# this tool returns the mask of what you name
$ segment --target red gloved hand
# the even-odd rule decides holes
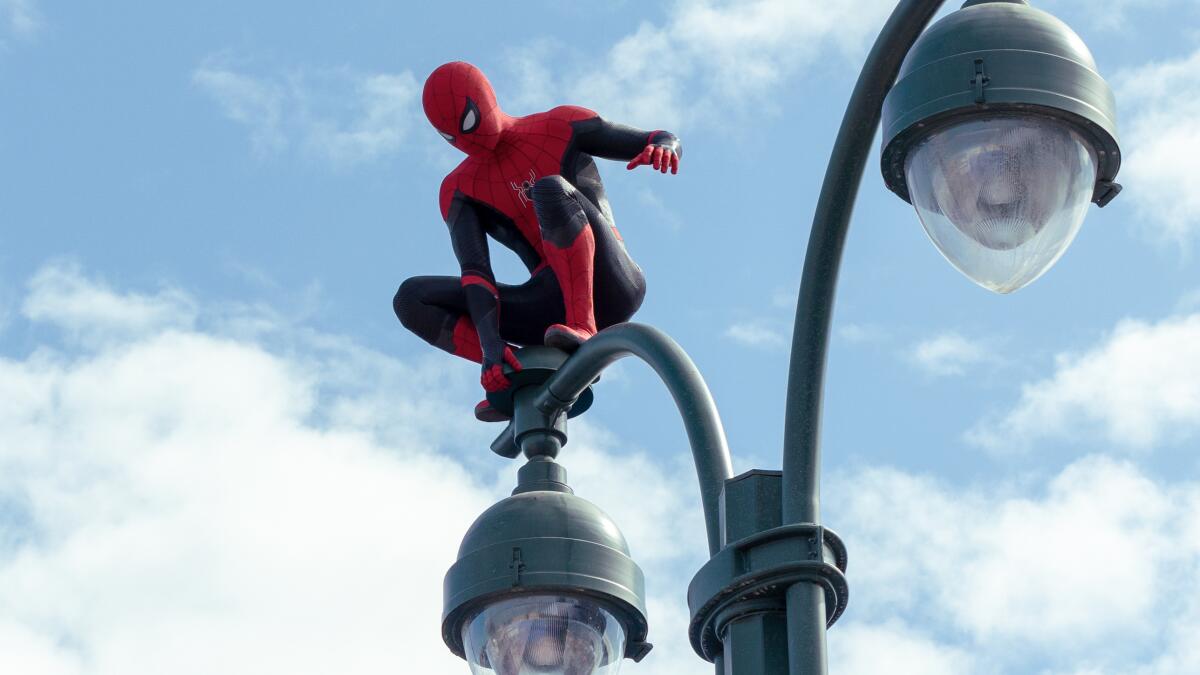
[[[481,384],[485,391],[490,392],[501,391],[509,387],[510,381],[504,373],[502,364],[485,357],[482,365]],[[522,371],[522,366],[509,345],[505,345],[501,357],[503,362],[510,366],[514,372]]]
[[[647,145],[642,152],[627,165],[627,169],[631,170],[642,165],[650,165],[655,169],[665,173],[670,170],[672,174],[677,174],[680,160],[679,156],[675,151],[668,147],[660,145]]]

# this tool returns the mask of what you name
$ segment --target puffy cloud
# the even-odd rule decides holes
[[[766,349],[782,348],[787,342],[784,334],[764,321],[758,320],[753,320],[747,322],[737,323],[729,326],[723,335],[728,338],[745,346]]]
[[[473,394],[470,368],[456,369],[444,357],[411,364],[366,349],[345,338],[277,326],[272,336],[264,316],[253,339],[203,327],[228,324],[177,290],[127,294],[82,275],[76,267],[56,265],[39,272],[24,303],[26,319],[71,333],[103,329],[111,338],[40,347],[28,356],[0,358],[0,526],[0,648],[6,665],[23,674],[274,672],[308,673],[461,672],[465,666],[443,648],[439,634],[440,580],[471,520],[512,487],[514,466],[482,455],[492,430],[470,420],[469,406],[449,402]],[[581,423],[564,458],[578,492],[614,513],[651,578],[656,641],[666,644],[643,665],[649,672],[686,673],[697,664],[685,642],[686,612],[681,607],[686,579],[673,572],[683,559],[690,568],[706,553],[693,482],[675,467],[634,452],[607,452],[612,435]],[[193,309],[193,321],[173,320],[180,306]],[[641,480],[613,481],[614,470]],[[504,465],[496,474],[477,469]]]
[[[26,359],[0,361],[0,390],[8,403],[0,414],[0,508],[4,547],[0,551],[0,641],[24,655],[19,672],[105,673],[246,671],[357,672],[415,667],[427,673],[453,669],[455,661],[439,648],[436,617],[412,609],[438,607],[438,584],[417,581],[452,560],[457,537],[491,497],[457,464],[401,437],[382,445],[361,430],[338,423],[316,424],[319,368],[270,353],[261,346],[146,321],[161,298],[118,294],[53,268],[39,275],[27,305],[41,308],[29,315],[74,325],[76,308],[95,296],[105,299],[107,311],[83,317],[109,327],[123,321],[129,338],[78,354],[41,350]],[[63,279],[50,302],[39,302],[45,279]]]
[[[43,267],[30,281],[29,290],[22,307],[22,312],[29,320],[55,325],[76,337],[91,340],[117,336],[129,336],[166,328],[188,328],[196,318],[196,309],[189,297],[175,289],[167,289],[155,295],[133,293],[119,294],[102,282],[85,279],[77,265],[69,261]]]
[[[75,340],[0,359],[0,652],[23,674],[202,672],[462,672],[464,665],[443,649],[438,632],[441,577],[471,519],[511,488],[514,468],[482,450],[495,430],[469,421],[473,373],[436,357],[410,363],[365,349],[346,337],[321,335],[261,318],[254,335],[225,332],[225,314],[173,290],[125,293],[60,264],[39,272],[25,300],[25,319],[73,335],[103,328],[108,340]],[[1196,672],[1200,655],[1191,644],[1200,619],[1200,485],[1152,479],[1129,464],[1093,456],[1046,480],[984,489],[878,467],[836,475],[827,490],[827,518],[850,544],[853,602],[830,638],[834,667],[851,675],[881,672],[972,675],[1037,672],[1179,675]],[[612,513],[646,572],[655,652],[625,671],[680,675],[703,669],[686,642],[685,588],[706,554],[696,488],[687,455],[655,456],[636,450],[613,451],[619,437],[578,419],[563,457],[577,492]],[[189,322],[170,321],[158,307],[191,309]],[[110,311],[78,312],[85,298],[101,298]]]
[[[955,332],[948,332],[923,340],[914,346],[909,356],[911,361],[922,370],[931,375],[940,376],[963,375],[969,368],[989,359],[989,350],[981,343],[969,339]]]
[[[601,114],[633,124],[678,127],[683,122],[710,121],[716,110],[736,109],[739,103],[771,104],[771,91],[788,77],[819,62],[827,63],[830,53],[845,55],[858,52],[883,22],[894,3],[887,0],[872,0],[860,3],[830,3],[817,0],[680,0],[674,3],[661,23],[644,22],[608,49],[599,68],[590,63],[567,69],[557,83],[543,63],[559,57],[560,47],[543,41],[510,56],[518,84],[525,84],[514,100],[531,107],[548,106],[566,99],[596,108]]]
[[[249,127],[252,144],[255,151],[262,154],[280,150],[288,144],[283,128],[283,121],[285,92],[280,85],[239,73],[225,67],[210,65],[196,69],[192,75],[192,82],[216,100],[226,118]]]
[[[1186,7],[1190,0],[1111,0],[1106,7],[1106,12],[1086,12],[1086,20],[1098,28],[1110,30],[1128,29],[1132,21],[1138,18],[1139,13],[1149,10],[1182,5]],[[1048,0],[1045,9],[1056,14],[1059,7],[1068,11],[1081,6],[1091,8],[1084,0]]]
[[[1147,228],[1163,239],[1182,244],[1188,242],[1200,229],[1200,197],[1192,187],[1190,177],[1200,170],[1200,49],[1185,57],[1148,64],[1121,71],[1114,79],[1123,114],[1128,121],[1123,126],[1123,147],[1127,148],[1122,180],[1129,188],[1127,196],[1142,215]]]
[[[899,622],[893,621],[881,624],[857,622],[835,628],[830,637],[830,654],[831,670],[846,675],[877,675],[881,673],[892,675],[964,675],[978,672],[976,663],[970,654],[959,648],[940,643]]]
[[[1200,313],[1169,318],[1154,324],[1136,320],[1122,321],[1105,341],[1087,351],[1058,355],[1055,373],[1045,379],[1024,385],[1020,399],[1010,411],[979,422],[969,434],[970,440],[996,451],[1021,450],[1042,438],[1088,438],[1096,434],[1113,443],[1135,449],[1148,449],[1158,444],[1189,438],[1200,429]]]
[[[413,75],[407,71],[400,74],[374,74],[355,77],[352,98],[356,100],[353,121],[344,123],[329,117],[315,117],[309,120],[305,142],[310,149],[319,155],[328,157],[338,164],[345,164],[372,159],[397,151],[401,146],[413,119],[418,118],[416,104],[419,87]]]
[[[36,34],[41,26],[41,19],[34,0],[0,0],[0,38],[5,32],[17,38],[26,39]],[[0,39],[0,47],[4,44]]]
[[[257,77],[240,72],[224,58],[211,57],[192,73],[192,82],[215,100],[226,117],[248,128],[253,148],[259,155],[279,152],[292,145],[297,145],[309,155],[343,166],[376,159],[401,149],[417,110],[418,84],[411,72],[363,74],[348,71],[296,72],[284,77]]]
[[[887,672],[1021,673],[1085,666],[1101,673],[1195,673],[1197,650],[1192,646],[1200,591],[1200,484],[1152,480],[1131,464],[1091,456],[1076,462],[1045,482],[1029,486],[951,486],[937,480],[890,469],[873,469],[836,476],[830,491],[829,523],[849,542],[851,556],[850,578],[854,594],[844,622],[831,633],[831,642],[848,662],[865,664],[850,672],[882,672],[876,664],[899,662]]]

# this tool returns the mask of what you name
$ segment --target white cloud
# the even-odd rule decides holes
[[[676,128],[686,122],[710,120],[715,111],[773,102],[770,91],[799,70],[831,61],[829,57],[856,54],[881,26],[893,3],[888,0],[870,0],[858,3],[831,3],[818,0],[677,0],[661,24],[644,22],[609,48],[598,68],[592,61],[568,68],[557,83],[542,64],[558,57],[561,47],[544,41],[510,57],[519,82],[525,84],[513,99],[532,107],[543,107],[567,101],[592,107],[607,117],[633,124]]]
[[[1089,11],[1095,6],[1085,0],[1045,0],[1045,4],[1039,2],[1038,6],[1062,18],[1076,12],[1082,7],[1084,19],[1097,28],[1108,30],[1130,29],[1131,21],[1139,18],[1139,12],[1179,5],[1187,6],[1192,0],[1110,0],[1106,5],[1104,12]]]
[[[552,67],[557,64],[564,45],[552,39],[542,38],[528,41],[520,49],[507,52],[504,57],[505,73],[511,86],[503,92],[498,92],[499,101],[511,113],[524,114],[528,111],[547,108],[564,102],[553,98],[561,92],[551,91],[555,80]]]
[[[1030,494],[1014,487],[952,487],[936,480],[889,469],[873,469],[836,476],[830,491],[829,523],[850,543],[850,578],[854,594],[843,626],[834,627],[830,642],[851,662],[866,661],[856,672],[1024,673],[1084,665],[1108,673],[1191,673],[1197,662],[1193,642],[1200,583],[1200,484],[1153,481],[1130,464],[1094,456],[1074,463]],[[857,634],[865,630],[877,640],[878,651],[855,656],[865,643]],[[1162,667],[1143,668],[1156,658]],[[889,668],[877,668],[876,663],[895,663]]]
[[[1025,385],[1016,406],[997,417],[983,420],[968,434],[972,441],[998,451],[1023,449],[1036,440],[1047,438],[1087,439],[1097,435],[1114,444],[1142,450],[1164,443],[1192,437],[1200,428],[1200,313],[1150,323],[1134,320],[1122,321],[1104,342],[1084,352],[1058,355],[1054,375]]]
[[[961,649],[943,644],[900,623],[894,621],[886,624],[854,623],[837,627],[829,634],[830,670],[841,675],[879,675],[884,672],[890,675],[964,675],[977,672],[977,666],[970,654]]]
[[[990,359],[990,352],[982,343],[971,340],[957,333],[948,332],[924,340],[915,345],[909,355],[910,360],[921,369],[930,375],[941,376],[962,375],[966,373],[967,369]]]
[[[418,85],[411,73],[406,72],[398,75],[378,74],[354,77],[354,96],[357,100],[357,109],[351,122],[344,123],[327,118],[318,117],[309,120],[305,142],[312,151],[341,164],[373,159],[399,150],[415,115]]]
[[[193,72],[191,81],[216,99],[226,117],[249,127],[252,143],[256,152],[263,153],[281,150],[287,143],[282,124],[285,93],[281,85],[264,81],[218,66],[204,66]]]
[[[437,584],[413,581],[452,558],[457,536],[490,498],[455,464],[402,437],[380,445],[360,429],[337,422],[316,425],[319,367],[269,353],[261,346],[145,321],[147,296],[122,296],[76,279],[33,316],[45,320],[64,307],[63,325],[74,325],[73,309],[92,297],[105,299],[105,324],[128,320],[129,339],[87,353],[40,352],[24,360],[0,360],[0,388],[7,403],[0,415],[0,497],[6,546],[0,550],[0,643],[12,644],[43,671],[71,673],[237,672],[366,672],[415,664],[426,672],[450,671],[455,661],[438,648],[437,622],[409,607],[437,607]],[[439,519],[418,517],[426,508],[439,513]]]
[[[838,326],[837,334],[843,339],[850,342],[859,343],[877,342],[887,338],[887,333],[883,328],[877,325],[871,324],[849,323]]]
[[[0,0],[0,34],[6,32],[18,38],[27,39],[37,33],[41,26],[42,20],[33,0]]]
[[[224,59],[213,57],[192,72],[192,81],[217,101],[226,117],[247,127],[255,153],[264,154],[279,152],[294,144],[312,156],[343,166],[371,160],[396,152],[402,147],[413,120],[418,117],[417,102],[419,87],[413,75],[407,71],[397,74],[362,74],[346,71],[295,73],[285,77],[268,78],[251,76],[238,71]]]
[[[514,88],[500,100],[518,113],[568,102],[592,107],[607,117],[646,127],[664,126],[674,129],[693,124],[724,122],[718,117],[750,109],[758,114],[775,104],[773,93],[791,78],[807,70],[844,66],[851,78],[895,5],[895,0],[866,0],[862,2],[828,2],[821,0],[673,0],[658,21],[644,21],[603,51],[598,64],[594,53],[574,54],[569,45],[541,39],[507,55]],[[1184,5],[1194,0],[1114,0],[1105,4],[1105,12],[1086,11],[1087,19],[1102,27],[1121,28],[1132,11],[1149,6]],[[1093,4],[1079,0],[1057,0],[1064,11]],[[959,3],[946,5],[941,14],[957,8]],[[1130,136],[1125,147],[1134,147]]]
[[[154,295],[135,294],[118,294],[102,282],[86,279],[76,263],[63,262],[43,267],[29,283],[29,292],[22,306],[22,315],[33,321],[49,323],[66,331],[74,338],[89,341],[136,334],[167,328],[188,328],[196,318],[196,307],[186,295],[175,289],[165,289]]]
[[[730,325],[723,334],[728,338],[743,345],[756,348],[771,349],[783,347],[786,343],[786,339],[782,332],[762,320],[754,320]]]
[[[487,455],[486,443],[498,429],[470,422],[474,374],[439,355],[411,364],[366,349],[349,340],[261,320],[253,338],[221,332],[229,322],[179,292],[123,293],[61,265],[41,271],[26,298],[27,320],[67,332],[102,325],[112,337],[0,360],[0,534],[0,652],[24,674],[248,672],[462,672],[463,664],[442,648],[437,626],[441,576],[470,520],[511,487],[513,467]],[[952,487],[930,478],[877,468],[835,476],[827,492],[829,521],[850,543],[853,602],[830,638],[835,668],[850,675],[882,672],[971,675],[1030,672],[1027,658],[1048,672],[1177,675],[1197,672],[1200,656],[1190,642],[1200,627],[1200,485],[1154,481],[1126,463],[1091,457],[1077,462],[1035,489]],[[684,675],[703,669],[686,644],[685,587],[705,554],[695,481],[686,457],[608,451],[620,439],[578,419],[563,457],[577,492],[611,513],[647,574],[654,650],[643,664],[626,664],[624,671]],[[193,308],[189,324],[160,320],[159,305]],[[80,313],[85,299],[99,299],[103,312]]]
[[[1200,50],[1182,58],[1154,63],[1121,71],[1114,79],[1124,118],[1122,146],[1127,149],[1121,180],[1129,188],[1121,199],[1129,199],[1142,215],[1148,228],[1160,238],[1184,245],[1200,230],[1200,197],[1192,187],[1191,177],[1200,171]]]
[[[514,466],[492,457],[485,446],[498,429],[471,421],[474,372],[439,354],[413,365],[363,348],[347,338],[317,334],[260,317],[252,338],[224,333],[225,308],[203,307],[177,290],[151,294],[122,292],[88,278],[75,267],[56,265],[39,272],[25,301],[25,318],[49,330],[107,332],[105,341],[68,341],[62,350],[44,346],[23,357],[0,357],[0,537],[0,661],[21,675],[249,672],[332,673],[457,673],[465,667],[443,647],[439,636],[440,582],[470,521],[512,487]],[[629,672],[688,673],[698,664],[686,644],[686,579],[676,567],[697,568],[705,552],[694,481],[668,461],[602,449],[615,440],[604,431],[578,422],[563,458],[577,491],[613,513],[650,578],[656,652]],[[502,468],[494,485],[471,478],[473,465]],[[641,477],[637,482],[610,480],[614,470]],[[193,313],[189,321],[174,320],[181,306]]]

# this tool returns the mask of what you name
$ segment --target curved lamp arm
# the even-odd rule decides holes
[[[664,332],[644,324],[624,323],[602,330],[583,344],[542,387],[534,401],[535,408],[547,414],[567,411],[571,405],[607,366],[626,356],[637,356],[653,368],[670,392],[681,415],[693,454],[699,482],[710,556],[721,550],[719,498],[724,481],[733,476],[730,455],[720,417],[707,385],[695,365],[681,347]]]
[[[881,118],[883,101],[895,81],[905,56],[945,0],[900,0],[877,38],[857,81],[832,150],[809,237],[798,300],[789,369],[782,465],[782,523],[819,523],[820,434],[825,370],[835,291],[845,240],[865,166]],[[825,595],[817,585],[799,582],[787,590],[788,669],[792,675],[822,675],[827,672]]]
[[[883,101],[895,80],[905,56],[945,0],[901,0],[892,13],[873,46],[856,83],[832,151],[809,236],[797,306],[789,369],[783,455],[783,523],[819,522],[819,448],[824,378],[835,291],[845,240],[862,177],[881,118]]]

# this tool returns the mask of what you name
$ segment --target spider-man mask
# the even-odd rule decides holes
[[[499,108],[491,84],[479,69],[467,62],[450,62],[439,67],[427,78],[423,93],[423,104],[426,115],[432,124],[445,139],[457,148],[469,154],[490,151],[495,147],[507,117]]]

